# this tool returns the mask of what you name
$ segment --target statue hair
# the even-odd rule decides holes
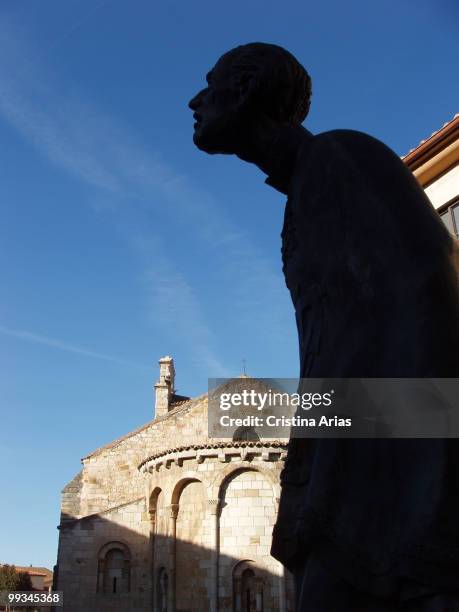
[[[249,43],[238,47],[225,54],[232,62],[232,71],[235,79],[242,81],[248,77],[253,77],[257,78],[256,99],[257,103],[268,117],[281,122],[295,125],[303,122],[309,111],[311,95],[311,78],[305,69],[296,59],[293,55],[281,47],[273,44],[261,43]]]

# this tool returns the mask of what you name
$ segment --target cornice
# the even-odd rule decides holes
[[[170,467],[173,462],[181,467],[184,460],[195,459],[200,463],[209,458],[216,458],[222,462],[227,462],[230,457],[239,456],[242,460],[246,460],[248,456],[259,456],[263,460],[269,461],[272,454],[277,455],[276,459],[283,459],[285,455],[288,442],[283,442],[278,440],[264,441],[234,441],[230,440],[227,442],[221,442],[181,446],[171,449],[164,450],[154,454],[142,461],[137,468],[143,473],[157,471],[162,466]]]

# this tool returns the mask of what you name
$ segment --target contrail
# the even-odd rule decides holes
[[[0,334],[8,336],[31,343],[39,344],[53,348],[77,354],[118,364],[119,365],[147,369],[147,366],[124,360],[105,354],[97,352],[70,344],[45,336],[39,335],[29,331],[9,328],[4,326],[0,326]]]

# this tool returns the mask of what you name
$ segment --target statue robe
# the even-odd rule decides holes
[[[391,150],[376,139],[358,132],[339,130],[314,136],[302,129],[300,147],[296,146],[289,173],[269,177],[266,182],[288,196],[282,239],[283,270],[295,309],[299,340],[301,378],[459,377],[459,301],[457,275],[453,263],[455,243],[411,172]],[[415,581],[436,589],[457,588],[459,581],[459,439],[307,439],[291,438],[281,481],[282,490],[278,518],[273,532],[272,554],[291,570],[296,572],[312,551],[338,575],[357,588],[379,596],[392,596],[405,583]]]

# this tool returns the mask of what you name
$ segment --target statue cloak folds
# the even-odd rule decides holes
[[[299,338],[301,378],[338,378],[459,377],[459,302],[457,277],[453,261],[456,246],[420,186],[401,160],[386,145],[360,132],[338,130],[314,136],[300,127],[296,142],[292,144],[292,163],[280,163],[279,169],[294,168],[287,173],[271,174],[266,182],[287,195],[282,251],[285,277],[295,307]],[[457,587],[459,572],[459,439],[303,439],[291,438],[287,460],[281,478],[282,490],[279,513],[273,536],[272,554],[293,572],[313,550],[329,568],[359,589],[381,596],[392,596],[405,579],[440,589]]]

